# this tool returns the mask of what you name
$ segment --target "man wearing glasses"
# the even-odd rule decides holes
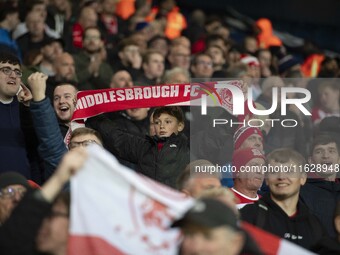
[[[27,111],[24,106],[20,108],[21,112],[19,114],[19,101],[25,103],[31,99],[29,91],[23,86],[21,86],[21,81],[22,73],[19,59],[14,55],[2,51],[0,54],[0,128],[3,132],[0,132],[0,173],[11,170],[18,172],[25,176],[26,178],[30,178],[30,168],[26,150],[24,135],[21,126],[21,117],[27,117],[27,113],[21,114],[23,111]]]
[[[4,223],[10,215],[12,211],[15,207],[20,201],[22,197],[29,187],[27,180],[21,175],[17,173],[13,172],[7,172],[0,175],[0,226]]]

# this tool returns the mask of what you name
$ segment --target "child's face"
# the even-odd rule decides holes
[[[184,126],[184,124],[179,122],[178,121],[176,118],[166,113],[162,113],[158,118],[155,118],[154,122],[156,131],[156,135],[159,137],[170,137],[174,132],[177,136],[178,132],[179,132],[183,130]]]

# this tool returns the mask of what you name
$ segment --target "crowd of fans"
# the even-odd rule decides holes
[[[252,30],[239,42],[234,35],[240,32],[226,24],[223,16],[205,14],[202,10],[193,10],[189,16],[184,16],[174,0],[160,0],[155,3],[150,0],[86,0],[78,2],[66,0],[2,0],[0,5],[0,246],[1,254],[34,254],[38,251],[50,254],[66,254],[70,196],[67,183],[71,174],[79,169],[86,157],[82,147],[95,143],[104,147],[130,168],[189,196],[199,198],[198,203],[205,204],[206,212],[198,212],[193,208],[172,226],[183,229],[183,241],[178,254],[264,254],[262,249],[246,232],[247,222],[314,252],[322,254],[340,254],[340,185],[339,181],[340,147],[340,86],[337,79],[340,74],[339,59],[325,55],[319,50],[306,48],[298,59],[274,33],[270,20],[263,18],[255,22]],[[209,109],[209,116],[200,116],[200,110],[195,107],[177,107],[137,108],[103,114],[86,120],[85,127],[74,130],[68,141],[68,132],[76,104],[77,91],[168,84],[178,84],[228,79],[243,80],[243,93],[251,88],[254,107],[259,110],[271,109],[273,102],[272,89],[287,87],[309,89],[312,98],[303,106],[311,112],[311,116],[305,115],[294,104],[288,107],[286,115],[282,115],[280,107],[268,116],[244,115],[243,120],[255,119],[265,124],[257,126],[219,126],[212,132],[212,118],[236,120],[243,119],[219,108]],[[294,166],[298,171],[264,173],[260,166]],[[234,167],[236,171],[225,174],[200,172],[196,169],[213,169],[216,165]],[[294,127],[267,124],[266,119],[295,121]],[[254,167],[257,171],[241,172],[243,166]],[[289,92],[288,99],[298,99],[301,95]],[[19,224],[26,226],[19,231]]]

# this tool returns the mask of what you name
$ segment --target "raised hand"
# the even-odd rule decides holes
[[[29,102],[31,101],[33,97],[31,91],[22,83],[20,84],[21,88],[18,92],[17,95],[18,101],[22,103],[27,106],[29,106]]]
[[[45,95],[46,91],[46,81],[48,77],[48,76],[44,74],[39,72],[35,72],[28,77],[28,85],[30,86],[32,93],[34,102],[35,101],[40,101],[42,100],[47,96]]]

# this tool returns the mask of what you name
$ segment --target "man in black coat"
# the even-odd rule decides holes
[[[270,190],[270,194],[266,195],[254,204],[245,206],[241,211],[242,218],[246,221],[278,236],[319,254],[339,254],[340,250],[340,246],[328,236],[324,228],[315,216],[310,213],[308,208],[299,198],[300,187],[306,183],[306,174],[298,168],[304,165],[304,158],[298,153],[290,149],[278,149],[267,155],[268,169],[266,182]]]

